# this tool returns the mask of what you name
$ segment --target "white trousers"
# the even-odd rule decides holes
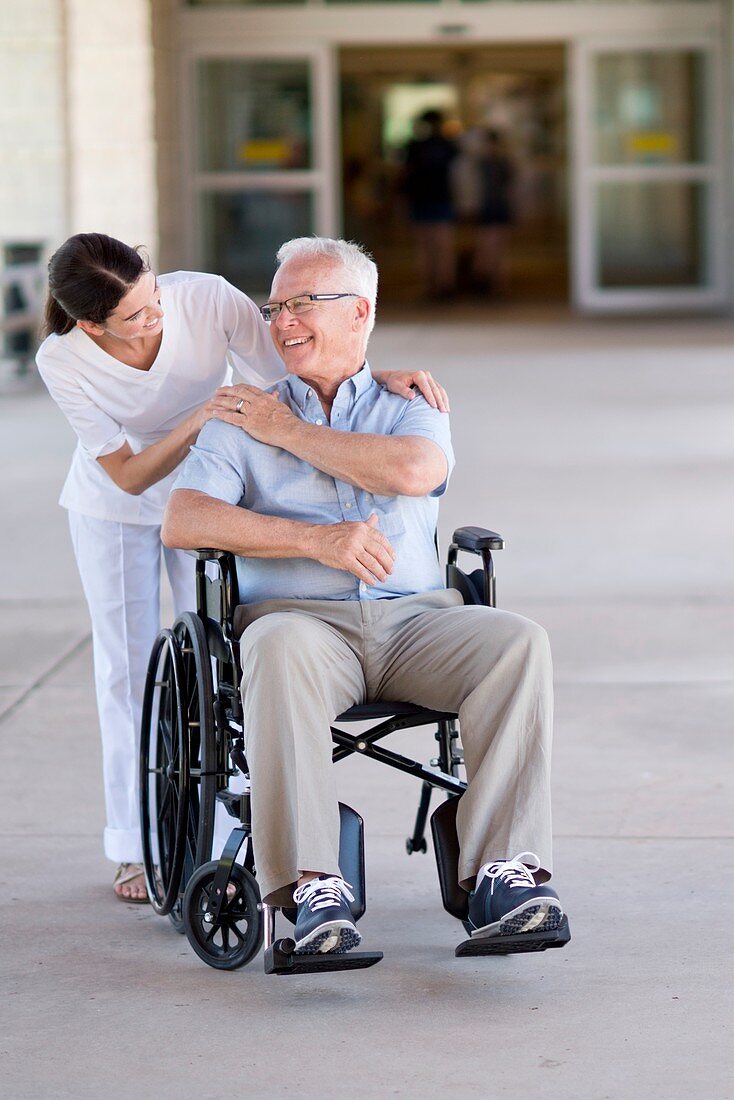
[[[160,628],[160,586],[162,555],[173,594],[175,614],[195,608],[195,560],[182,551],[162,547],[159,526],[130,524],[95,519],[72,511],[68,512],[74,550],[92,622],[95,685],[102,741],[106,823],[103,846],[106,856],[116,863],[142,861],[138,801],[138,757],[142,703],[147,665],[154,640]]]

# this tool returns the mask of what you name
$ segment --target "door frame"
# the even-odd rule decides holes
[[[716,309],[725,305],[729,297],[726,237],[719,230],[726,222],[726,192],[727,176],[724,98],[724,60],[720,37],[705,35],[621,36],[611,39],[594,36],[572,43],[569,60],[571,119],[572,238],[571,242],[572,304],[585,312],[656,311],[668,309]],[[601,54],[650,51],[667,52],[678,50],[696,50],[706,54],[704,110],[710,125],[705,162],[667,165],[599,165],[594,162],[593,148],[594,140],[594,59]],[[705,283],[699,287],[603,288],[598,285],[599,240],[596,228],[598,184],[619,181],[704,182],[709,188],[705,245],[707,266]]]
[[[337,236],[341,220],[341,198],[337,188],[340,160],[340,133],[337,114],[338,105],[332,90],[338,77],[334,70],[336,54],[327,44],[313,41],[277,44],[261,41],[241,45],[211,35],[202,40],[191,42],[181,51],[179,71],[184,95],[182,99],[184,208],[184,246],[188,265],[199,270],[204,255],[199,197],[203,193],[241,193],[266,190],[283,193],[310,191],[314,201],[314,230],[319,236]],[[201,171],[197,164],[197,132],[196,65],[205,59],[228,60],[305,60],[309,65],[312,147],[312,168],[298,170],[280,169],[256,172],[238,171]]]

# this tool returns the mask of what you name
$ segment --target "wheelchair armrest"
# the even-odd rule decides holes
[[[192,556],[197,560],[204,561],[221,561],[232,555],[231,552],[212,548],[202,548],[194,550],[187,550],[184,552]]]
[[[198,614],[206,626],[209,619],[218,625],[225,638],[229,640],[234,639],[233,622],[234,612],[240,601],[236,561],[236,557],[232,552],[215,548],[201,548],[185,551],[196,559],[196,601]],[[207,562],[217,562],[214,571],[215,576],[207,576]]]
[[[456,529],[448,549],[446,581],[447,587],[459,590],[466,604],[479,603],[492,607],[496,606],[496,589],[492,551],[504,549],[504,540],[498,533],[483,528],[470,526]],[[483,566],[467,576],[456,564],[459,550],[480,555]]]
[[[504,550],[504,539],[497,533],[480,527],[466,526],[455,530],[451,541],[459,548],[466,551],[479,554],[484,550]]]

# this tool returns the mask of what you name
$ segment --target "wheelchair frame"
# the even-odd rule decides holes
[[[260,901],[251,838],[250,791],[230,791],[228,781],[239,773],[248,778],[240,687],[239,644],[234,631],[234,615],[239,599],[235,557],[229,552],[204,548],[195,552],[197,613],[186,613],[159,635],[151,655],[144,698],[140,764],[140,803],[146,879],[152,907],[187,935],[192,948],[209,966],[232,970],[250,961],[264,939],[266,972],[283,974],[367,967],[383,958],[380,952],[354,952],[344,955],[295,955],[292,939],[275,940],[276,908]],[[459,746],[456,714],[400,703],[359,704],[336,718],[335,723],[375,720],[377,725],[354,736],[333,724],[334,763],[357,753],[419,778],[422,785],[412,834],[405,840],[408,854],[427,851],[425,831],[433,788],[448,795],[431,820],[444,908],[466,924],[468,898],[457,882],[458,845],[455,826],[456,803],[467,786],[458,773],[464,758]],[[460,591],[465,603],[497,606],[492,551],[505,548],[502,536],[479,527],[457,528],[447,553],[446,586]],[[363,824],[355,810],[340,804],[341,828],[340,867],[354,887],[353,913],[357,920],[365,910]],[[468,940],[456,948],[456,955],[499,954],[561,946],[570,938],[563,927],[555,932],[496,937],[496,942]],[[392,732],[423,725],[436,725],[437,754],[427,766],[378,744]],[[218,861],[211,861],[214,800],[223,802],[231,816],[239,818]],[[481,567],[467,574],[457,566],[459,550],[480,556]],[[217,577],[207,576],[207,563],[215,563]],[[283,908],[284,915],[294,923],[296,910]],[[236,861],[243,844],[246,848],[243,865]]]

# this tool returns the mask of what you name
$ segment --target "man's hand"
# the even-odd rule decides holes
[[[364,583],[374,585],[377,581],[384,582],[393,569],[395,553],[388,540],[377,528],[378,517],[373,512],[367,522],[344,522],[336,524],[311,526],[307,538],[307,556],[337,570],[348,571]]]
[[[224,421],[242,429],[256,440],[275,446],[282,446],[282,442],[289,429],[298,423],[297,419],[287,406],[279,400],[277,394],[269,394],[256,387],[245,384],[239,384],[235,386],[219,388],[213,399],[216,418]]]

